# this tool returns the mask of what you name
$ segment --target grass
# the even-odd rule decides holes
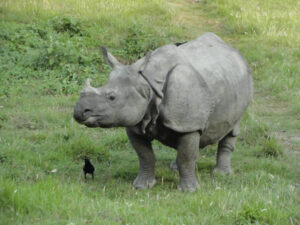
[[[300,23],[298,19],[299,2],[295,0],[291,0],[284,2],[278,0],[266,1],[251,1],[245,2],[241,0],[233,1],[220,0],[212,1],[206,0],[203,4],[208,6],[210,14],[214,14],[215,16],[223,18],[226,23],[226,27],[228,31],[234,34],[239,34],[250,37],[254,37],[260,41],[270,42],[277,45],[285,45],[293,47],[299,46],[300,35],[299,32]]]
[[[296,14],[299,10],[299,2],[291,0],[284,2],[273,0],[262,1],[254,0],[249,2],[228,0],[202,1],[198,4],[183,0],[119,1],[70,0],[66,1],[16,0],[6,1],[0,0],[0,215],[0,224],[281,224],[299,224],[300,199],[299,190],[300,171],[298,165],[300,157],[299,125],[300,109],[299,21]],[[137,191],[131,185],[138,171],[138,158],[130,145],[123,129],[89,129],[79,125],[72,119],[73,108],[85,78],[92,77],[95,86],[106,82],[110,69],[105,65],[99,51],[100,45],[106,45],[124,63],[132,62],[150,50],[167,43],[192,39],[206,31],[212,31],[240,50],[252,67],[255,86],[253,103],[243,118],[240,136],[231,162],[235,174],[231,176],[212,176],[211,171],[215,164],[216,146],[210,146],[200,151],[197,167],[197,176],[202,187],[194,194],[182,193],[176,189],[180,177],[167,168],[176,155],[175,151],[154,141],[154,147],[157,159],[156,177],[158,182],[153,190]],[[84,155],[89,155],[96,168],[96,181],[83,182],[82,167]]]

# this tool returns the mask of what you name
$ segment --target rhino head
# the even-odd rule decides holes
[[[120,126],[125,127],[135,126],[143,119],[150,101],[152,93],[151,88],[145,79],[141,75],[139,72],[146,63],[147,61],[147,56],[141,59],[137,62],[131,65],[123,65],[111,54],[107,51],[105,47],[102,47],[101,50],[106,63],[112,68],[112,72],[110,73],[108,83],[102,87],[96,88],[91,86],[89,78],[87,80],[74,109],[74,117],[76,121],[89,127],[101,127],[105,128],[110,127],[116,127]]]

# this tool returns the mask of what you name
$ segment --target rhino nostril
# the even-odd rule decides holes
[[[90,109],[85,109],[83,112],[83,117],[86,118],[90,116],[92,112],[92,110]]]

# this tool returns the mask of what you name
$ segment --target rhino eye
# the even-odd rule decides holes
[[[109,100],[114,100],[115,98],[115,96],[111,96],[113,95],[109,96]]]
[[[116,99],[116,94],[113,92],[111,92],[106,95],[106,96],[108,100],[113,101]]]

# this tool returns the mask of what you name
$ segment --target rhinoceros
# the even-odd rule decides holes
[[[107,85],[99,88],[92,87],[88,78],[74,109],[74,117],[76,121],[89,127],[100,127],[104,128],[117,127],[125,127],[129,139],[139,158],[139,172],[133,184],[137,189],[151,188],[156,184],[155,173],[155,157],[151,143],[155,139],[167,146],[177,149],[177,157],[171,164],[172,169],[178,169],[180,177],[178,188],[184,191],[194,192],[199,186],[195,173],[195,165],[199,149],[211,144],[218,143],[216,166],[214,172],[225,174],[231,174],[230,158],[233,151],[239,130],[240,122],[243,115],[252,99],[253,85],[250,67],[238,50],[234,49],[213,33],[206,33],[196,39],[182,44],[171,44],[163,46],[151,52],[131,65],[123,65],[102,46],[101,50],[106,63],[112,68]]]

